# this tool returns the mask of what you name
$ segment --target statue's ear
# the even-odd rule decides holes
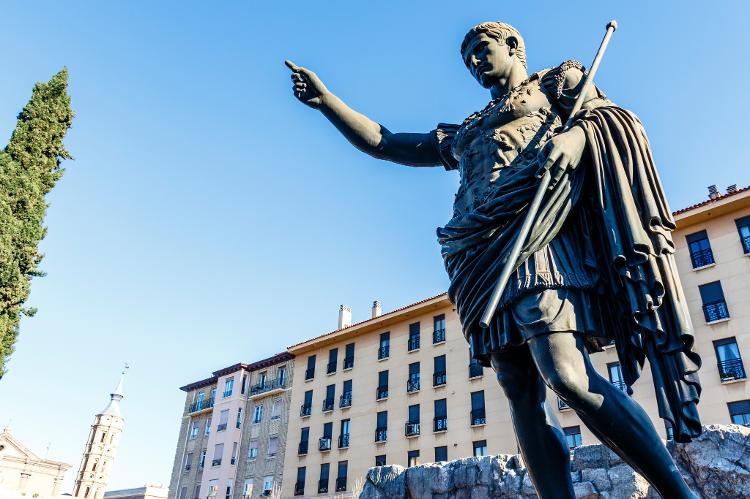
[[[518,46],[518,42],[517,38],[513,36],[509,36],[505,41],[506,44],[508,48],[509,54],[511,56],[515,55]]]

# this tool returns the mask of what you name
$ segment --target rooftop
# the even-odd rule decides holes
[[[703,201],[682,209],[675,211],[673,214],[679,230],[697,223],[705,222],[712,218],[730,213],[750,206],[750,185],[742,188],[728,189],[726,193],[720,193],[714,185],[709,188],[709,199]]]

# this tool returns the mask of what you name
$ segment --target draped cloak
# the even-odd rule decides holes
[[[562,179],[545,197],[516,267],[551,242],[567,222],[584,225],[583,232],[592,239],[599,278],[596,290],[606,336],[614,339],[624,379],[630,393],[632,384],[639,378],[645,359],[649,360],[660,416],[671,424],[676,442],[685,442],[700,434],[701,427],[697,409],[701,388],[697,374],[701,361],[692,348],[694,340],[691,322],[676,268],[671,233],[676,227],[666,201],[644,129],[637,116],[610,103],[604,106],[581,111],[575,121],[586,133],[587,152],[579,167],[565,174]],[[514,175],[510,181],[497,184],[479,206],[454,218],[437,232],[446,268],[450,278],[449,297],[456,306],[468,343],[484,333],[479,321],[538,185],[531,168],[524,173]]]

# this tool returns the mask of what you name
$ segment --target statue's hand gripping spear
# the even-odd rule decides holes
[[[545,170],[540,180],[539,185],[530,205],[518,236],[515,240],[509,254],[505,260],[503,268],[480,321],[482,327],[487,328],[494,315],[510,275],[517,267],[517,263],[521,250],[527,239],[532,225],[536,220],[536,216],[545,193],[550,185],[551,176],[549,170]],[[575,115],[580,111],[586,95],[593,84],[593,80],[612,34],[617,28],[617,22],[613,20],[606,25],[606,31],[589,71],[585,75],[583,85],[577,97],[568,119],[562,131],[568,130],[573,124]]]

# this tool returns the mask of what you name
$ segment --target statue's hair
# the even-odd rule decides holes
[[[527,68],[525,45],[524,41],[519,31],[509,24],[498,22],[485,22],[477,25],[470,29],[462,42],[460,51],[463,57],[465,49],[473,38],[483,33],[495,39],[504,44],[509,37],[514,37],[517,41],[517,46],[515,55],[522,64],[526,70]]]

